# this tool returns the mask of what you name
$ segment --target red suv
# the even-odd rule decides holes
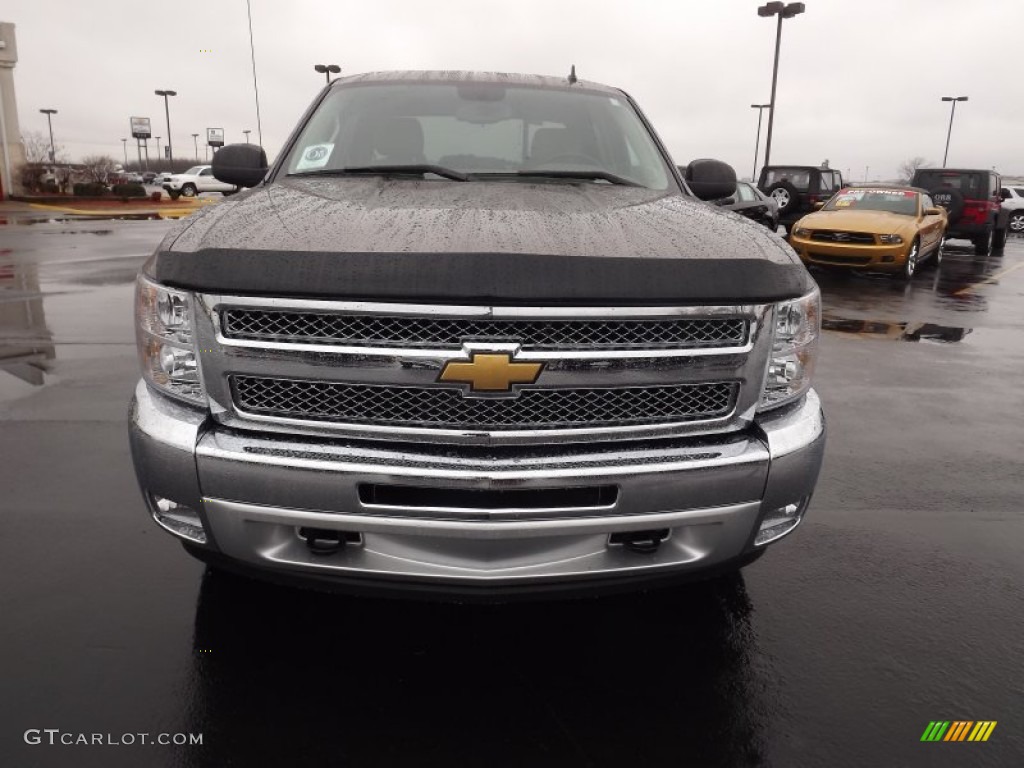
[[[1001,209],[1001,179],[998,173],[989,170],[973,169],[946,169],[922,168],[915,172],[911,185],[927,190],[936,204],[946,208],[948,216],[947,238],[959,238],[972,240],[977,255],[986,255],[992,251],[1002,251],[1007,233],[1008,212]]]

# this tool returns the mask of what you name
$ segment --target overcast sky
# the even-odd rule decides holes
[[[338,63],[347,74],[392,69],[468,69],[564,75],[574,63],[580,77],[623,88],[637,100],[679,163],[698,157],[716,157],[732,163],[742,177],[751,174],[758,117],[749,104],[769,101],[776,21],[757,17],[758,0],[361,0],[251,0],[264,146],[272,159],[325,79],[313,71],[313,63]],[[1006,175],[1024,175],[1023,0],[806,0],[807,13],[784,22],[772,160],[815,165],[825,160],[857,180],[894,178],[900,162],[918,154],[941,166],[950,112],[942,95],[967,95],[971,100],[958,105],[949,156],[950,166],[994,167]],[[242,129],[257,130],[245,0],[150,2],[142,0],[4,0],[0,20],[15,23],[20,56],[15,75],[21,131],[47,130],[40,108],[55,108],[54,133],[73,158],[103,152],[120,159],[130,115],[151,117],[154,135],[166,135],[163,101],[153,89],[175,89],[170,115],[176,156],[194,155],[191,134],[222,126],[228,143],[244,140]]]

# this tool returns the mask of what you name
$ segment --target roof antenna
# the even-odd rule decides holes
[[[571,65],[571,70],[569,75],[567,79],[569,84],[572,85],[577,82],[577,78],[576,74],[575,65]]]

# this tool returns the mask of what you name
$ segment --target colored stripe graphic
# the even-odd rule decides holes
[[[976,742],[988,741],[998,721],[930,721],[919,740],[923,742],[936,742],[940,741],[953,742],[961,742],[965,741]]]

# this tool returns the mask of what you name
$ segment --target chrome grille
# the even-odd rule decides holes
[[[435,387],[411,387],[358,385],[326,381],[287,379],[237,375],[231,377],[234,404],[245,413],[282,418],[391,426],[411,426],[447,429],[550,429],[564,427],[617,426],[696,421],[727,416],[734,407],[737,385],[728,381],[687,385],[578,389],[525,389],[515,398],[489,399],[464,397],[459,389]]]
[[[661,318],[654,320],[576,320],[572,319],[504,320],[284,311],[252,308],[230,308],[222,312],[222,332],[226,338],[284,342],[365,346],[385,346],[447,348],[460,348],[464,342],[516,342],[526,349],[553,349],[596,348],[601,349],[738,347],[747,343],[748,321],[738,317],[711,317]]]
[[[867,233],[820,230],[819,230],[812,232],[811,239],[816,241],[845,243],[868,244],[874,244],[875,240],[874,235]]]

